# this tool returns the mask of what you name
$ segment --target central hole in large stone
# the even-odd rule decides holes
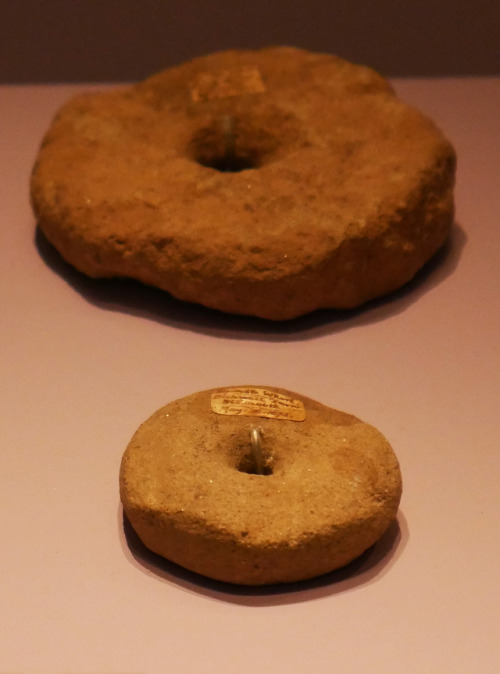
[[[255,146],[255,139],[249,128],[242,126],[241,122],[237,122],[233,115],[222,115],[208,126],[204,127],[197,132],[193,140],[192,150],[195,160],[201,165],[225,173],[235,173],[256,168],[260,165],[259,156],[259,148]]]
[[[227,153],[220,156],[214,156],[199,162],[201,165],[226,173],[234,173],[250,169],[258,167],[250,157],[241,157],[234,153]]]

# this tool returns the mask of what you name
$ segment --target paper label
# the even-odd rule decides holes
[[[211,410],[217,414],[235,416],[260,417],[293,421],[305,421],[305,408],[301,401],[265,388],[251,387],[234,387],[213,392],[211,398]]]
[[[233,97],[245,94],[261,93],[265,91],[265,87],[259,70],[254,67],[243,67],[223,70],[216,73],[210,72],[200,73],[192,83],[190,88],[192,100],[196,102]]]

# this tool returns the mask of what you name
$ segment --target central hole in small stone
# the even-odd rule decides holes
[[[264,461],[261,474],[257,469],[257,467],[253,456],[251,453],[242,457],[242,458],[237,466],[237,470],[244,473],[251,474],[260,474],[266,476],[271,475],[273,472],[272,467],[268,461]]]
[[[244,472],[249,474],[266,475],[272,474],[272,460],[268,453],[262,448],[262,428],[255,426],[250,429],[249,439],[250,441],[250,451],[245,451],[237,467],[240,472]]]

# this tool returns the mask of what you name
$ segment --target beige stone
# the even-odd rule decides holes
[[[133,528],[148,548],[183,567],[214,579],[240,584],[255,585],[282,583],[311,578],[343,566],[360,555],[380,538],[396,517],[402,489],[401,475],[397,459],[388,442],[378,430],[349,414],[337,411],[301,395],[277,388],[247,386],[235,390],[246,389],[247,404],[234,407],[234,388],[203,391],[170,403],[153,414],[137,431],[124,453],[120,474],[120,492],[124,510]],[[262,462],[261,474],[257,474],[250,432],[256,428],[260,431]],[[268,392],[267,399],[259,413],[267,416],[254,416],[263,390]],[[229,414],[220,409],[221,395],[227,394]],[[298,407],[303,405],[304,415],[297,414]],[[280,396],[290,401],[283,405]]]

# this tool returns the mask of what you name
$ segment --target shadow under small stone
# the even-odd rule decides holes
[[[135,563],[146,572],[154,574],[159,580],[166,580],[197,593],[231,603],[255,606],[287,604],[310,600],[322,596],[342,593],[371,582],[386,571],[401,553],[407,538],[406,524],[401,512],[379,541],[346,566],[315,578],[296,582],[263,586],[252,586],[236,585],[207,578],[184,568],[150,551],[141,541],[123,511],[120,508],[124,542]],[[402,530],[400,522],[404,525]]]

